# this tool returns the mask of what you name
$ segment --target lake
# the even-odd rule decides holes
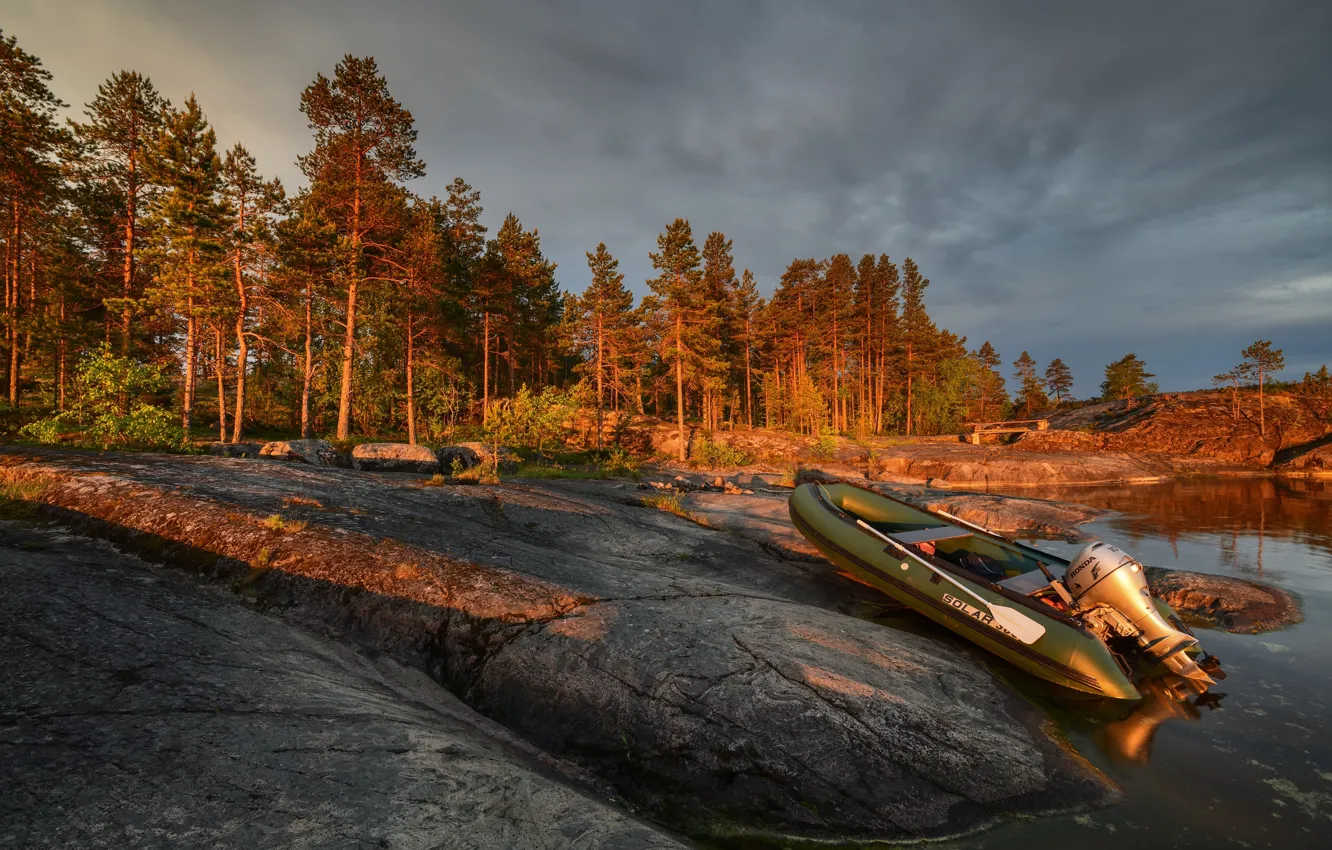
[[[1146,840],[1154,847],[1304,847],[1332,839],[1332,616],[1332,481],[1195,478],[1148,485],[1090,486],[1011,490],[1012,494],[1073,501],[1117,512],[1085,527],[1088,532],[1122,547],[1147,564],[1241,577],[1280,586],[1300,597],[1306,620],[1300,625],[1257,636],[1198,630],[1204,648],[1218,656],[1228,677],[1212,690],[1224,696],[1212,707],[1149,700],[1134,717],[1104,706],[1080,705],[1018,676],[997,670],[1051,717],[1075,749],[1122,787],[1126,799],[1118,805],[1074,816],[1015,822],[971,837],[935,845],[956,850],[1025,850],[1073,841],[1078,849],[1119,848]],[[1066,555],[1079,547],[1061,542],[1035,541],[1033,545]]]

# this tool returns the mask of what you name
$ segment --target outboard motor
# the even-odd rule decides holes
[[[1078,605],[1077,612],[1087,626],[1103,637],[1115,636],[1135,639],[1144,652],[1157,659],[1170,671],[1180,676],[1200,694],[1216,683],[1185,651],[1198,643],[1196,638],[1174,628],[1159,612],[1150,593],[1142,564],[1119,548],[1103,542],[1095,542],[1083,548],[1072,560],[1062,581]]]

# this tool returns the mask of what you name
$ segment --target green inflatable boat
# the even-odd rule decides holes
[[[1069,561],[1004,537],[941,511],[927,511],[849,482],[797,485],[789,500],[789,513],[799,532],[835,564],[929,618],[1038,677],[1084,693],[1112,699],[1132,700],[1142,698],[1133,680],[1137,670],[1150,669],[1166,677],[1181,693],[1206,691],[1222,674],[1214,657],[1202,653],[1193,634],[1169,606],[1149,593],[1142,564],[1110,544],[1095,541]]]

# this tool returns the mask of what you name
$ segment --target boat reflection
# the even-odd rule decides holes
[[[1145,765],[1150,759],[1152,746],[1156,733],[1163,724],[1172,720],[1195,721],[1201,718],[1203,707],[1212,710],[1217,709],[1225,694],[1210,692],[1193,698],[1181,697],[1165,678],[1138,683],[1143,699],[1126,718],[1105,723],[1094,736],[1095,741],[1105,754],[1117,762]]]

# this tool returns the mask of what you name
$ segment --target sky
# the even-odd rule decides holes
[[[492,233],[508,211],[536,229],[565,289],[579,292],[588,281],[585,253],[605,241],[635,292],[645,292],[657,235],[676,217],[689,218],[698,244],[713,229],[733,239],[737,268],[751,268],[768,294],[792,258],[887,253],[899,262],[910,255],[932,281],[926,301],[937,322],[977,345],[990,339],[1009,364],[1025,349],[1042,365],[1057,356],[1072,366],[1079,396],[1096,395],[1105,364],[1131,351],[1146,360],[1164,390],[1197,389],[1239,361],[1240,348],[1261,337],[1284,349],[1289,379],[1332,360],[1332,3],[1276,0],[1141,2],[889,2],[885,0],[758,1],[502,0],[431,2],[285,0],[4,0],[0,27],[43,60],[76,117],[104,79],[119,68],[144,72],[175,103],[195,92],[225,148],[240,140],[290,188],[302,182],[296,159],[312,141],[298,106],[301,89],[347,54],[375,57],[393,93],[414,114],[428,174],[410,185],[419,195],[441,194],[455,175],[479,188]]]

